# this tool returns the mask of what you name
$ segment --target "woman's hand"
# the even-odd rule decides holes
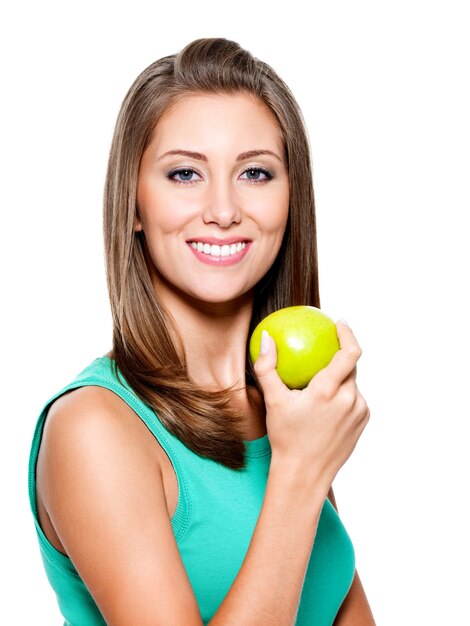
[[[356,384],[356,365],[362,351],[350,327],[339,320],[336,327],[341,347],[328,365],[317,373],[304,390],[290,390],[281,380],[276,370],[277,354],[274,340],[268,335],[267,352],[260,355],[253,366],[262,389],[266,408],[266,425],[273,457],[315,479],[321,476],[326,482],[324,486],[328,489],[338,471],[351,454],[370,417],[370,411]]]

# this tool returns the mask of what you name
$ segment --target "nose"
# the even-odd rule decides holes
[[[240,223],[241,219],[241,209],[239,203],[239,199],[236,198],[236,192],[226,180],[218,179],[211,182],[207,189],[207,195],[205,199],[203,214],[203,221],[208,224],[211,223],[216,223],[222,228],[227,228],[234,223]]]

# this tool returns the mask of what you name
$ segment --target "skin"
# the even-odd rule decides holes
[[[147,241],[151,279],[162,305],[171,313],[182,339],[190,376],[199,386],[215,390],[236,384],[240,389],[236,400],[246,416],[245,439],[259,438],[266,433],[266,416],[262,398],[255,389],[245,386],[245,350],[252,310],[254,286],[272,265],[280,248],[289,210],[289,182],[280,132],[273,114],[251,94],[191,96],[181,101],[159,121],[141,161],[137,191],[138,214],[134,230],[144,232]],[[113,624],[119,624],[126,607],[119,607],[116,600],[133,594],[132,587],[127,588],[129,563],[138,563],[142,586],[159,584],[163,598],[175,592],[166,587],[169,580],[180,580],[178,611],[194,614],[197,609],[168,524],[177,503],[177,484],[173,469],[146,428],[110,390],[88,387],[68,393],[53,404],[46,424],[38,464],[38,507],[41,524],[54,546],[71,557],[78,570]],[[221,267],[200,263],[186,242],[207,236],[226,237],[233,236],[253,241],[247,255],[237,264]],[[372,626],[374,622],[358,573],[336,620],[335,626]],[[112,486],[95,482],[97,474],[112,477],[124,497],[117,516],[109,515],[115,502]],[[161,155],[177,148],[205,154],[206,160],[180,155]],[[273,155],[264,154],[237,161],[238,154],[255,149],[271,150]],[[103,565],[99,572],[90,563],[90,553]],[[193,175],[169,174],[177,168],[194,171]],[[272,178],[255,172],[255,168],[270,170]],[[104,541],[85,545],[98,534]],[[79,480],[74,468],[83,467]],[[331,488],[328,496],[336,506]],[[111,581],[106,572],[115,572]],[[162,543],[163,531],[169,539]],[[128,555],[122,546],[130,546]]]

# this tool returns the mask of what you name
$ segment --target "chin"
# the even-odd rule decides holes
[[[199,276],[190,282],[184,279],[177,281],[169,281],[164,274],[153,270],[151,278],[153,286],[158,298],[165,302],[167,298],[172,293],[180,299],[192,301],[194,306],[199,309],[203,303],[215,305],[221,305],[231,303],[242,302],[253,297],[253,286],[252,281],[246,285],[242,278],[238,285],[234,285],[234,281],[227,278],[215,280],[204,279]]]
[[[236,290],[232,289],[221,289],[207,290],[188,294],[198,301],[213,304],[227,304],[245,300],[251,298],[253,294],[252,289],[244,290]]]

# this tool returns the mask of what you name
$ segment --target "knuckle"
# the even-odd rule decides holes
[[[361,432],[365,429],[369,421],[370,416],[370,412],[368,410],[360,423]]]
[[[266,365],[262,359],[257,359],[253,366],[255,372],[257,376],[262,376],[266,373],[267,369]]]
[[[356,400],[356,394],[355,390],[348,387],[347,388],[343,387],[340,393],[340,398],[339,398],[341,405],[348,409],[350,409],[355,404]]]
[[[359,390],[357,390],[357,394],[356,407],[358,419],[366,419],[368,415],[369,414],[370,414],[368,405],[363,395],[361,394]]]
[[[360,346],[357,344],[350,344],[347,348],[347,353],[355,359],[359,359],[362,354],[362,350]]]
[[[325,400],[331,400],[335,393],[335,388],[332,382],[328,379],[324,378],[320,378],[317,382],[318,382],[317,389],[317,395],[320,399]]]
[[[358,408],[357,417],[357,421],[361,426],[362,428],[366,428],[365,427],[369,421],[370,417],[370,412],[369,408],[365,402]]]

